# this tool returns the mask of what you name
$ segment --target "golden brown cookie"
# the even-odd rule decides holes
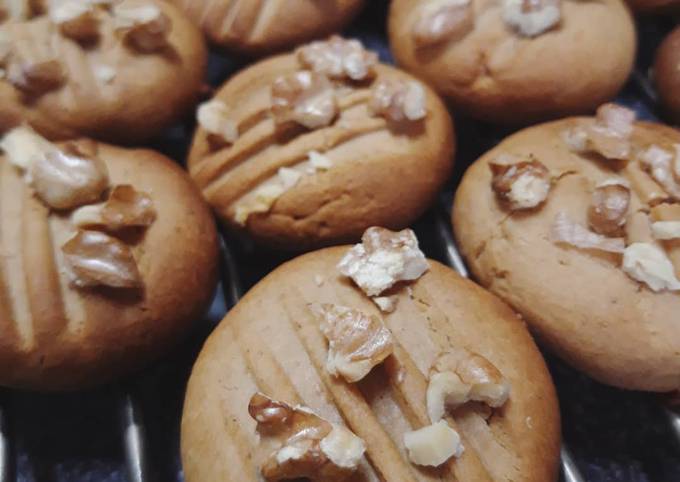
[[[287,249],[300,249],[358,239],[367,226],[376,225],[398,228],[406,227],[426,209],[448,176],[453,164],[454,136],[451,118],[436,94],[409,75],[377,62],[375,54],[365,51],[358,42],[335,37],[325,42],[315,42],[291,54],[270,58],[240,72],[221,88],[214,99],[198,108],[199,124],[188,159],[189,171],[214,209],[232,230],[244,232],[261,243]]]
[[[238,303],[208,340],[195,366],[188,387],[182,423],[182,459],[187,482],[235,481],[279,480],[281,474],[304,474],[312,480],[334,481],[343,477],[320,475],[339,468],[334,463],[343,460],[346,480],[431,481],[555,481],[559,447],[559,414],[553,386],[546,366],[522,322],[504,303],[449,269],[416,253],[408,231],[396,234],[370,228],[360,248],[336,247],[307,254],[283,265],[260,282]],[[391,300],[390,313],[382,312],[354,282],[339,273],[339,262],[367,291],[380,293]],[[326,423],[351,431],[344,444],[331,444]],[[494,373],[498,379],[474,383],[463,372],[473,377]],[[393,286],[383,282],[397,271],[402,281]],[[365,368],[359,381],[347,381],[348,373],[356,375],[359,368]],[[307,438],[300,428],[315,427],[316,433]],[[377,235],[378,249],[370,242]],[[476,366],[476,375],[465,371]]]
[[[351,21],[364,4],[363,0],[229,0],[169,0],[184,10],[187,16],[202,28],[211,43],[228,50],[252,55],[284,50],[313,39],[325,36],[338,31]]]
[[[597,380],[623,388],[663,392],[680,388],[680,332],[678,328],[680,305],[680,133],[664,125],[634,121],[634,113],[612,105],[600,107],[597,118],[571,118],[533,127],[512,135],[473,164],[466,173],[455,197],[453,218],[455,234],[464,255],[479,282],[505,300],[525,317],[533,331],[556,353]]]
[[[526,3],[521,0],[397,0],[392,2],[389,20],[389,33],[392,50],[399,64],[427,81],[456,107],[474,117],[489,121],[510,124],[519,124],[576,113],[592,111],[601,103],[613,97],[623,85],[632,70],[636,47],[635,28],[627,8],[620,0],[607,0],[600,2],[586,2],[567,0],[544,0]]]
[[[0,328],[0,385],[40,390],[71,389],[103,383],[155,359],[176,342],[203,313],[212,298],[216,282],[217,240],[214,222],[197,189],[183,171],[164,156],[148,150],[128,150],[88,140],[72,141],[57,147],[24,128],[9,132],[0,142],[7,155],[0,159],[0,253]]]
[[[0,27],[0,66],[4,74],[0,83],[0,132],[25,122],[50,139],[59,140],[85,135],[105,140],[128,143],[148,139],[176,120],[195,104],[203,80],[207,53],[200,31],[184,17],[181,11],[165,2],[154,0],[125,0],[121,2],[96,2],[92,0],[53,0],[45,14],[23,21],[9,21]]]
[[[662,105],[672,122],[680,125],[680,27],[676,27],[666,38],[657,51],[654,67],[654,77],[657,91]]]

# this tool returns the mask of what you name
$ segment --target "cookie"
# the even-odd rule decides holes
[[[0,84],[0,133],[25,122],[50,140],[64,140],[80,136],[87,136],[119,143],[131,143],[149,139],[171,124],[193,107],[203,84],[207,54],[202,34],[176,7],[157,0],[125,0],[121,2],[108,2],[65,0],[50,2],[45,13],[26,20],[13,20],[0,25],[0,64],[3,74]]]
[[[73,389],[104,383],[157,358],[170,347],[201,317],[213,296],[216,283],[217,235],[209,209],[187,175],[166,157],[152,151],[125,149],[83,139],[54,145],[27,128],[11,130],[0,142],[6,155],[0,159],[0,218],[3,222],[0,231],[0,324],[3,335],[0,344],[0,385],[37,390]]]
[[[183,416],[181,444],[184,472],[187,482],[230,480],[239,482],[307,477],[311,480],[337,480],[556,481],[559,446],[559,415],[554,389],[546,366],[521,320],[498,299],[439,263],[425,259],[411,230],[395,233],[379,228],[369,228],[360,245],[329,248],[303,255],[279,267],[253,288],[226,317],[206,343],[196,363],[188,385]]]
[[[664,125],[635,121],[635,112],[610,104],[599,108],[597,117],[570,118],[532,127],[514,134],[476,161],[467,171],[455,197],[453,213],[454,230],[461,249],[477,280],[520,312],[540,339],[565,360],[599,381],[623,388],[662,392],[680,388],[680,333],[677,328],[680,300],[680,132]]]
[[[508,124],[523,124],[569,114],[589,112],[615,95],[626,81],[632,69],[636,50],[636,36],[634,24],[626,6],[619,0],[596,2],[549,0],[534,2],[528,7],[520,0],[504,0],[500,2],[488,0],[397,0],[392,2],[389,18],[389,35],[391,48],[399,64],[428,82],[457,108],[471,116],[487,121]]]
[[[174,4],[181,8],[191,20],[200,25],[210,42],[215,45],[233,52],[255,55],[287,49],[316,38],[322,37],[338,31],[350,22],[363,6],[364,0],[324,0],[320,1],[300,0],[275,0],[271,1],[255,0],[169,0]]]
[[[198,127],[188,158],[189,171],[220,218],[234,231],[246,234],[262,244],[285,249],[305,249],[316,246],[357,240],[370,225],[405,228],[426,209],[448,177],[453,164],[454,138],[452,121],[440,99],[426,86],[407,74],[386,65],[378,64],[376,55],[367,51],[357,42],[334,37],[327,41],[312,43],[291,54],[270,58],[245,69],[227,82],[210,101],[198,109]]]
[[[676,124],[680,124],[680,27],[676,27],[666,38],[657,51],[654,67],[654,78],[657,91],[662,105],[670,120]]]

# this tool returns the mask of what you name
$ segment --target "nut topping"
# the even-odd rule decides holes
[[[275,401],[257,392],[251,399],[248,409],[251,417],[258,422],[258,429],[265,434],[276,437],[281,443],[281,447],[268,457],[261,469],[263,477],[268,481],[275,481],[302,478],[320,482],[327,481],[332,482],[341,481],[349,477],[357,468],[365,451],[364,442],[344,426],[332,424],[305,407],[293,407],[282,402]]]
[[[114,23],[116,31],[120,32],[125,42],[135,49],[143,53],[151,53],[164,49],[168,44],[168,36],[172,27],[170,20],[157,5],[138,0],[124,0],[114,5],[113,10]]]
[[[72,39],[85,42],[95,40],[99,34],[99,21],[91,2],[79,0],[66,0],[57,3],[49,8],[49,14],[50,20],[59,27],[63,35]]]
[[[550,237],[551,242],[567,244],[582,249],[591,249],[614,253],[623,253],[625,248],[625,242],[624,238],[610,238],[590,231],[583,226],[573,221],[563,212],[559,212],[555,218],[553,225],[551,226]]]
[[[535,37],[549,30],[557,25],[561,19],[561,0],[503,0],[503,18],[505,22],[523,36],[528,37]]]
[[[0,141],[0,147],[4,152],[10,163],[21,170],[25,171],[40,158],[45,156],[47,152],[54,150],[55,146],[44,138],[28,127],[17,127],[5,134]]]
[[[130,185],[117,185],[112,189],[107,201],[102,204],[81,207],[73,213],[72,218],[74,225],[81,227],[94,227],[114,232],[129,227],[148,227],[156,220],[156,212],[152,200],[148,194],[136,190]]]
[[[370,227],[362,237],[362,243],[352,247],[339,263],[338,268],[342,274],[349,277],[369,296],[378,296],[399,282],[416,280],[429,269],[429,265],[423,253],[419,248],[417,239],[413,231],[409,229],[398,232],[393,232],[384,228],[376,227]]]
[[[501,407],[507,401],[510,391],[510,384],[490,361],[481,355],[464,349],[460,349],[440,356],[436,361],[430,373],[430,379],[426,395],[428,414],[432,423],[436,423],[444,417],[446,408],[454,409],[470,401],[482,402],[493,408]]]
[[[488,163],[493,173],[492,188],[500,199],[505,202],[512,211],[533,209],[544,203],[547,198],[551,188],[551,180],[550,173],[546,166],[536,159],[529,161],[523,161],[513,164],[501,164],[494,162]]]
[[[465,32],[472,28],[474,22],[474,18],[471,6],[471,0],[430,0],[425,3],[419,20],[414,24],[413,31],[414,43],[419,47],[425,47],[440,44],[454,37],[460,33]]]
[[[348,79],[357,81],[366,80],[374,75],[374,68],[378,61],[378,57],[376,53],[366,50],[358,40],[347,40],[335,34],[325,41],[317,41],[298,48],[296,52],[298,60],[303,67],[316,73],[324,75],[329,78],[339,80]]]
[[[33,11],[32,0],[4,0],[0,6],[0,22],[5,20],[20,21],[27,20],[31,18],[35,12]]]
[[[207,131],[209,135],[216,136],[230,144],[235,143],[239,135],[237,121],[231,117],[229,109],[225,103],[219,100],[211,100],[200,105],[197,112],[197,119],[200,126]]]
[[[628,161],[632,154],[632,148],[630,140],[636,118],[635,111],[610,103],[598,107],[595,124],[586,127],[578,126],[563,133],[564,139],[571,150],[578,153],[593,153],[601,156],[606,159]]]
[[[678,157],[675,152],[666,150],[655,145],[652,145],[640,153],[640,161],[643,167],[660,186],[676,201],[680,201],[680,184],[675,175],[675,170],[677,169]]]
[[[591,228],[596,233],[611,237],[619,236],[623,234],[623,229],[630,206],[631,196],[630,188],[618,182],[606,182],[595,188],[592,199],[588,212],[588,221]]]
[[[680,239],[680,221],[659,221],[652,223],[651,227],[654,238],[658,240],[671,240]]]
[[[369,105],[369,111],[375,115],[382,116],[391,121],[397,122],[408,121],[416,121],[424,119],[427,115],[426,102],[426,95],[422,84],[416,81],[411,81],[387,79],[380,79],[372,89],[372,96]]]
[[[632,244],[625,249],[623,260],[623,269],[629,276],[635,280],[646,284],[653,292],[660,292],[665,290],[672,291],[680,291],[680,281],[676,278],[674,267],[671,261],[663,250],[654,243],[637,243]]]
[[[371,370],[375,366],[381,363],[392,353],[393,347],[392,335],[381,319],[376,316],[370,316],[358,310],[331,304],[313,305],[312,309],[321,320],[321,330],[329,342],[329,347],[326,368],[333,376],[342,376],[346,381],[353,383],[363,379]]]
[[[272,85],[272,113],[276,122],[281,124],[293,121],[309,129],[314,129],[331,125],[338,113],[338,105],[332,84],[326,76],[309,71],[303,71],[277,78]]]
[[[74,237],[69,240],[62,246],[67,272],[75,286],[82,287],[106,286],[116,288],[138,288],[142,286],[142,280],[131,249],[119,240],[101,232],[95,231],[78,230]]]
[[[446,423],[447,422],[442,420],[434,424],[409,433],[404,433],[404,444],[407,449],[409,458],[413,463],[419,465],[436,467],[442,465],[452,457],[460,457],[464,450],[459,434]]]
[[[14,61],[10,63],[7,72],[7,79],[13,86],[28,95],[40,96],[50,91],[55,90],[62,86],[65,80],[65,72],[60,62],[56,59],[48,59],[40,61]]]

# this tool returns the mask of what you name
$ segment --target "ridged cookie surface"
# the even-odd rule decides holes
[[[509,308],[493,296],[434,261],[429,272],[414,283],[399,288],[396,312],[381,315],[395,338],[394,354],[355,385],[330,375],[326,369],[327,343],[308,305],[312,303],[333,303],[380,315],[374,304],[347,279],[340,276],[335,266],[349,247],[337,247],[307,254],[280,267],[251,290],[227,316],[207,342],[195,366],[188,387],[182,424],[182,458],[187,482],[226,480],[237,482],[258,482],[260,464],[273,448],[260,443],[255,421],[248,415],[248,403],[255,391],[291,404],[302,403],[333,423],[343,423],[366,442],[366,458],[351,481],[524,481],[545,482],[555,480],[559,446],[559,414],[553,386],[543,361],[524,325]],[[460,431],[465,449],[461,459],[452,459],[438,469],[422,469],[410,463],[403,444],[404,433],[429,424],[425,403],[428,372],[437,356],[453,347],[463,347],[486,356],[512,384],[510,399],[501,409],[491,411],[475,404],[464,407],[446,419]]]
[[[155,221],[144,232],[126,239],[132,248],[143,283],[141,292],[111,288],[78,288],[72,285],[66,272],[61,246],[76,233],[68,214],[51,211],[36,198],[15,167],[4,158],[0,158],[0,311],[0,384],[31,389],[67,389],[103,383],[156,357],[174,343],[203,313],[212,297],[216,281],[217,242],[214,222],[199,193],[183,171],[164,156],[148,150],[128,150],[98,143],[98,157],[106,163],[112,184],[128,184],[149,195],[156,212]]]

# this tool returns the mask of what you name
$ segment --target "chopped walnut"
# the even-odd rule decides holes
[[[143,53],[152,53],[166,48],[168,44],[168,37],[172,27],[170,20],[157,5],[139,0],[125,0],[114,5],[113,10],[114,23],[116,31],[120,33],[125,42],[135,49]]]
[[[591,228],[596,233],[611,237],[619,236],[623,234],[623,228],[626,222],[626,218],[629,211],[631,199],[631,191],[629,187],[620,183],[614,182],[606,182],[597,186],[593,194],[592,199],[588,212],[588,221]]]
[[[356,471],[365,451],[364,441],[344,426],[332,424],[305,407],[292,407],[286,403],[275,401],[257,392],[251,399],[248,409],[252,418],[258,422],[258,429],[267,435],[276,437],[281,442],[281,447],[268,457],[261,469],[263,477],[268,481],[275,481],[302,478],[320,482],[327,481],[332,482],[341,481],[349,477]]]
[[[323,154],[322,154],[317,151],[310,151],[308,154],[308,158],[311,168],[313,168],[314,172],[319,171],[326,170],[330,169],[333,165],[332,160]]]
[[[408,432],[404,434],[404,444],[408,452],[408,456],[412,463],[423,466],[429,466],[436,467],[441,465],[448,461],[451,457],[459,458],[464,451],[459,434],[447,424],[443,419],[436,423],[412,432]]]
[[[54,145],[28,127],[17,127],[5,134],[0,141],[0,147],[6,155],[10,163],[16,167],[24,171],[28,170],[30,166],[47,153],[56,149]]]
[[[0,3],[0,21],[10,20],[13,21],[21,21],[30,19],[34,13],[32,0],[5,0]]]
[[[302,173],[295,169],[283,167],[278,170],[278,175],[275,180],[258,188],[254,193],[252,201],[243,202],[237,206],[234,219],[239,225],[244,225],[251,214],[269,212],[276,201],[286,192],[294,187],[302,179]]]
[[[591,249],[615,253],[623,253],[625,248],[625,242],[624,238],[612,238],[590,231],[583,226],[573,221],[563,212],[559,212],[556,217],[550,231],[550,240],[554,243],[562,243],[583,249]]]
[[[680,291],[680,283],[675,274],[675,270],[671,261],[663,250],[655,244],[649,243],[633,243],[625,249],[622,268],[632,278],[647,285],[653,292],[660,292],[665,290],[672,291]]]
[[[293,121],[310,129],[314,129],[330,125],[338,114],[338,106],[333,86],[326,76],[307,71],[303,71],[277,78],[272,85],[272,113],[276,122],[281,124]]]
[[[551,177],[548,168],[538,160],[533,159],[529,161],[523,161],[512,164],[501,164],[491,161],[489,165],[493,173],[492,188],[500,199],[505,202],[512,211],[534,209],[545,202],[551,189]]]
[[[426,94],[422,84],[416,81],[411,81],[387,79],[382,79],[376,83],[372,89],[372,96],[369,105],[369,109],[372,114],[382,116],[389,120],[396,122],[409,121],[418,121],[423,119],[427,116],[426,99]]]
[[[210,135],[216,136],[230,144],[235,143],[239,136],[238,123],[231,115],[229,108],[224,102],[214,99],[200,105],[197,112],[197,119],[200,126]]]
[[[116,71],[113,67],[106,65],[103,64],[94,66],[93,70],[96,78],[105,84],[110,84],[115,80],[116,76]]]
[[[371,299],[378,307],[381,311],[387,313],[391,313],[395,311],[398,299],[398,296],[383,296],[379,297],[375,297]]]
[[[471,0],[430,0],[423,3],[422,12],[412,31],[416,47],[426,47],[440,44],[458,35],[471,29],[474,23],[474,15],[471,5]]]
[[[520,34],[527,37],[535,37],[555,27],[561,21],[561,0],[503,0],[503,18],[506,23]]]
[[[65,72],[59,60],[55,59],[49,59],[40,61],[12,61],[9,65],[7,71],[7,79],[13,86],[26,94],[30,95],[39,96],[56,89],[62,86],[66,78]]]
[[[365,80],[372,77],[375,73],[374,69],[379,60],[377,54],[366,50],[358,40],[347,40],[335,35],[324,41],[317,41],[298,48],[296,52],[298,60],[303,67],[316,73],[324,75],[332,79],[342,80],[346,78],[357,81]]]
[[[351,383],[361,380],[376,366],[381,363],[392,353],[393,347],[392,335],[381,319],[375,316],[370,316],[358,310],[331,304],[312,305],[312,309],[321,320],[321,327],[322,331],[329,342],[329,347],[326,368],[333,376],[341,376]]]
[[[436,423],[443,418],[447,407],[454,409],[470,401],[482,402],[493,408],[501,407],[507,401],[510,391],[510,384],[490,361],[481,355],[464,349],[461,349],[441,355],[435,362],[430,373],[429,383],[426,395],[426,402],[429,416],[432,423]]]
[[[62,246],[67,272],[74,285],[80,287],[106,286],[116,288],[140,288],[142,284],[141,276],[131,249],[121,241],[104,233],[97,231],[78,230],[74,236]]]
[[[362,237],[362,243],[351,248],[338,264],[338,268],[342,274],[349,277],[369,296],[377,296],[401,281],[412,281],[418,279],[429,269],[429,265],[423,253],[419,248],[418,241],[413,231],[409,229],[398,232],[393,232],[384,228],[376,227],[370,227]]]
[[[84,155],[75,144],[70,143],[61,149],[50,150],[43,156],[36,158],[27,171],[28,180],[39,198],[47,205],[55,209],[71,209],[86,204],[99,201],[103,193],[109,186],[108,170],[105,163],[97,157]]]
[[[71,221],[78,227],[93,227],[115,232],[125,228],[134,227],[148,227],[156,220],[156,212],[152,200],[148,194],[136,190],[130,185],[117,185],[112,189],[108,199],[105,203],[96,205],[84,206],[73,212]]]
[[[675,152],[670,152],[656,145],[652,145],[639,154],[640,161],[643,167],[660,186],[676,201],[680,201],[680,182],[676,179],[675,172],[675,165],[678,161]]]
[[[298,184],[302,177],[302,173],[293,168],[281,167],[278,171],[278,176],[281,181],[282,186],[285,191],[290,189]]]
[[[572,151],[579,153],[593,153],[610,160],[629,161],[633,151],[630,138],[633,131],[636,114],[631,110],[611,103],[602,105],[598,109],[594,125],[586,126],[578,126],[563,133],[564,140]]]
[[[652,223],[651,227],[654,238],[658,240],[671,240],[680,239],[680,221],[659,221]]]
[[[49,10],[49,18],[54,24],[58,26],[63,35],[78,41],[91,41],[95,39],[99,36],[99,20],[91,3],[86,1],[78,0],[65,0],[52,5]]]

